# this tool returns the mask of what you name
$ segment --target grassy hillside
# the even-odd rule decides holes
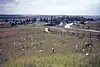
[[[13,59],[9,62],[6,64],[5,63],[5,67],[84,67],[88,66],[88,61],[84,55],[80,54],[76,55],[72,54],[62,55],[64,54],[60,54],[56,55],[55,54],[45,57],[38,57],[34,56],[28,57],[22,57],[14,59]]]
[[[90,40],[91,39],[87,38],[80,39],[77,37],[66,34],[60,34],[63,32],[69,31],[69,30],[62,28],[59,27],[55,28],[49,27],[51,31],[50,33],[46,33],[44,30],[46,26],[43,26],[43,23],[39,24],[40,23],[36,23],[31,25],[21,25],[17,27],[6,29],[0,29],[0,33],[5,32],[6,30],[6,32],[11,35],[7,35],[7,37],[2,37],[0,40],[0,61],[1,65],[3,62],[5,63],[5,67],[87,67],[85,66],[90,67],[92,66],[90,65],[94,65],[94,67],[100,67],[99,64],[99,59],[97,56],[96,58],[94,57],[91,58],[92,55],[99,54],[100,52],[100,41],[95,39],[92,39],[93,46],[92,51],[86,58],[85,53],[89,52],[88,51],[87,48],[85,52],[80,51],[80,50],[84,45],[85,42],[89,42]],[[79,47],[78,52],[75,51],[75,46],[76,44],[80,46]],[[51,50],[53,46],[55,49],[55,54],[51,55],[52,50]],[[23,51],[22,50],[24,46],[24,57],[22,54]],[[14,32],[14,35],[11,33],[12,32]],[[1,34],[3,35],[5,33]],[[10,30],[11,32],[9,33]],[[42,50],[44,51],[39,51]],[[80,53],[82,54],[79,54]],[[0,66],[1,67],[3,66]]]

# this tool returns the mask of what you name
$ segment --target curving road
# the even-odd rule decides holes
[[[73,23],[68,23],[70,24],[66,24],[64,27],[64,28],[76,30],[84,31],[91,32],[95,32],[100,33],[100,31],[95,30],[91,30],[83,29],[79,29],[71,28],[71,25],[73,25]]]

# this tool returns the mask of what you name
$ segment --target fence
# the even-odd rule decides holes
[[[66,32],[59,32],[57,31],[53,33],[55,34],[64,36],[69,35],[67,36],[72,36],[80,38],[86,38],[84,37],[91,38],[92,38],[100,40],[100,33],[98,32],[91,32],[83,31],[75,30],[67,29]]]

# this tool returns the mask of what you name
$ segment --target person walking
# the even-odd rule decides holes
[[[54,47],[53,46],[52,49],[52,55],[55,51]]]

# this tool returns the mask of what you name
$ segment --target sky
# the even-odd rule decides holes
[[[33,14],[37,15],[35,14],[42,15],[100,15],[100,0],[0,0],[0,14]]]

